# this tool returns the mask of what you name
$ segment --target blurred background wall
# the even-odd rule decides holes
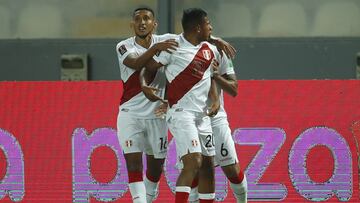
[[[238,54],[234,62],[239,79],[349,79],[356,78],[356,56],[360,51],[360,0],[196,0],[14,0],[0,0],[0,80],[60,80],[60,59],[62,54],[89,54],[89,80],[116,80],[120,78],[115,50],[117,42],[132,35],[130,24],[132,12],[136,7],[145,5],[154,9],[159,22],[158,33],[181,33],[180,22],[183,8],[200,7],[208,11],[214,30],[214,35],[221,37],[231,42],[238,49]]]

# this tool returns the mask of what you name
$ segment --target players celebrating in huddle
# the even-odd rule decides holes
[[[179,35],[168,34],[159,36],[153,34],[156,23],[153,10],[147,8],[137,8],[133,14],[133,27],[136,36],[120,42],[117,46],[117,50],[124,90],[120,105],[117,124],[119,141],[124,152],[128,172],[130,192],[135,203],[152,202],[158,194],[158,182],[160,178],[166,153],[167,135],[167,125],[175,140],[177,155],[183,167],[177,180],[175,202],[188,202],[191,187],[198,179],[198,193],[192,195],[191,201],[208,202],[213,202],[215,197],[214,164],[214,158],[221,167],[228,178],[238,202],[246,202],[246,194],[247,190],[246,179],[240,169],[223,102],[222,89],[234,96],[237,94],[237,82],[234,70],[230,60],[217,49],[220,48],[229,54],[233,54],[231,46],[220,40],[218,48],[209,43],[212,29],[206,12],[201,9],[191,9],[185,10],[182,19],[183,33]],[[169,107],[166,114],[166,119],[158,118],[154,113],[158,106],[164,106],[165,89]],[[144,181],[142,173],[142,152],[146,152],[147,162],[147,169]],[[140,85],[139,75],[143,76]],[[147,70],[140,71],[145,66]]]

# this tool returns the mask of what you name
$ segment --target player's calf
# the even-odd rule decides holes
[[[214,201],[215,197],[215,179],[214,175],[215,171],[214,164],[214,157],[212,156],[203,156],[203,160],[202,165],[199,172],[199,186],[198,190],[199,192],[199,202],[202,203],[209,203]]]
[[[147,203],[152,203],[157,197],[159,193],[158,186],[159,188],[159,182],[163,170],[163,166],[165,159],[155,159],[153,155],[147,155],[147,168],[146,175],[144,179],[144,182],[146,190],[146,195]]]
[[[200,153],[191,153],[183,156],[181,160],[182,160],[183,164],[183,168],[181,171],[177,180],[176,187],[176,193],[175,197],[176,203],[184,203],[188,202],[188,200],[189,194],[191,190],[191,186],[193,181],[200,169],[202,162],[202,158]]]
[[[129,183],[129,189],[132,197],[133,203],[146,203],[146,191],[145,186],[143,180],[143,175],[142,170],[143,172],[142,161],[142,153],[140,152],[136,152],[138,153],[134,153],[124,154],[127,166]]]
[[[237,163],[230,165],[226,166],[222,166],[222,168],[225,174],[230,182],[230,187],[232,188],[234,195],[237,200],[237,203],[246,203],[247,201],[247,183],[246,178],[242,171],[241,172],[240,167],[238,163]]]

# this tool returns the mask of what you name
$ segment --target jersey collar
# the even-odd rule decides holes
[[[188,41],[187,41],[183,35],[183,33],[181,33],[180,36],[180,41],[184,46],[191,47],[196,47],[201,46],[202,43],[199,44],[195,46]]]
[[[133,37],[134,46],[141,49],[146,49],[146,48],[142,46],[137,43],[136,42],[135,38],[136,40],[136,36]],[[153,33],[151,37],[151,42],[150,47],[152,47],[155,42],[154,39],[155,38]]]

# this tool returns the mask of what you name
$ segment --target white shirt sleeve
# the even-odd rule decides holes
[[[116,49],[117,54],[119,61],[119,63],[123,64],[123,62],[128,55],[132,53],[137,53],[134,47],[124,42],[121,42],[117,44]]]
[[[169,64],[171,60],[171,54],[165,51],[161,51],[159,55],[155,55],[153,58],[156,62],[160,63],[164,66]]]
[[[179,36],[176,34],[166,33],[168,34],[159,35],[158,38],[159,36],[159,41],[163,41],[171,39],[177,39]]]
[[[228,58],[224,52],[223,55],[220,60],[219,65],[219,69],[220,75],[224,75],[225,74],[229,75],[231,74],[235,74],[234,67],[231,59]]]

